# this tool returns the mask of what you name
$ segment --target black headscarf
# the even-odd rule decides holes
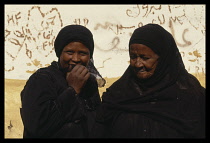
[[[143,44],[152,49],[159,57],[157,66],[153,76],[145,81],[138,80],[140,81],[138,82],[143,84],[141,85],[147,86],[151,86],[160,83],[158,83],[164,76],[168,75],[169,81],[167,81],[167,85],[171,84],[176,81],[180,72],[186,72],[184,65],[181,59],[181,56],[174,40],[174,39],[171,34],[159,25],[155,24],[147,24],[147,25],[137,28],[133,33],[130,39],[129,44],[129,51],[130,49],[130,45],[133,44]]]
[[[152,49],[155,53],[159,55],[158,64],[152,76],[147,80],[142,81],[134,76],[133,72],[130,65],[120,79],[107,89],[107,90],[102,97],[102,106],[98,113],[97,120],[99,122],[109,122],[113,117],[121,112],[138,113],[159,121],[179,131],[184,135],[189,137],[202,136],[204,135],[204,130],[205,122],[204,124],[205,102],[205,89],[202,87],[197,79],[186,71],[180,54],[174,39],[171,34],[158,24],[148,24],[147,25],[137,28],[132,35],[129,42],[129,48],[131,44],[143,44]],[[158,101],[154,106],[148,103]],[[146,87],[148,91],[142,92]]]
[[[68,25],[61,29],[56,38],[54,43],[55,53],[56,51],[56,56],[59,58],[62,51],[65,46],[71,42],[80,42],[84,44],[90,51],[90,57],[91,59],[93,54],[94,48],[94,43],[93,36],[90,30],[85,27],[81,25]]]

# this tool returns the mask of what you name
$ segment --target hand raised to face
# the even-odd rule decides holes
[[[86,83],[86,82],[90,76],[90,74],[88,70],[85,66],[81,65],[76,65],[71,71],[67,73],[66,78],[67,81],[69,86],[73,87],[77,94],[79,94]]]

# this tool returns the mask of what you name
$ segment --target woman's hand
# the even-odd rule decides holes
[[[88,70],[85,66],[81,65],[77,65],[69,72],[67,72],[66,79],[67,81],[69,86],[73,87],[77,94],[79,94],[86,83],[86,82],[90,76],[90,74]]]

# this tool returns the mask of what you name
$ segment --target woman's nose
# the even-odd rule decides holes
[[[137,57],[136,61],[135,66],[139,68],[139,67],[143,67],[144,66],[141,58],[139,57]]]
[[[74,53],[72,57],[72,61],[75,62],[80,62],[80,56],[76,53]]]

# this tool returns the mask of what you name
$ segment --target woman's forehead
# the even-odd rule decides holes
[[[130,51],[135,52],[149,52],[154,53],[154,51],[150,48],[147,46],[143,44],[132,44],[130,47]]]

